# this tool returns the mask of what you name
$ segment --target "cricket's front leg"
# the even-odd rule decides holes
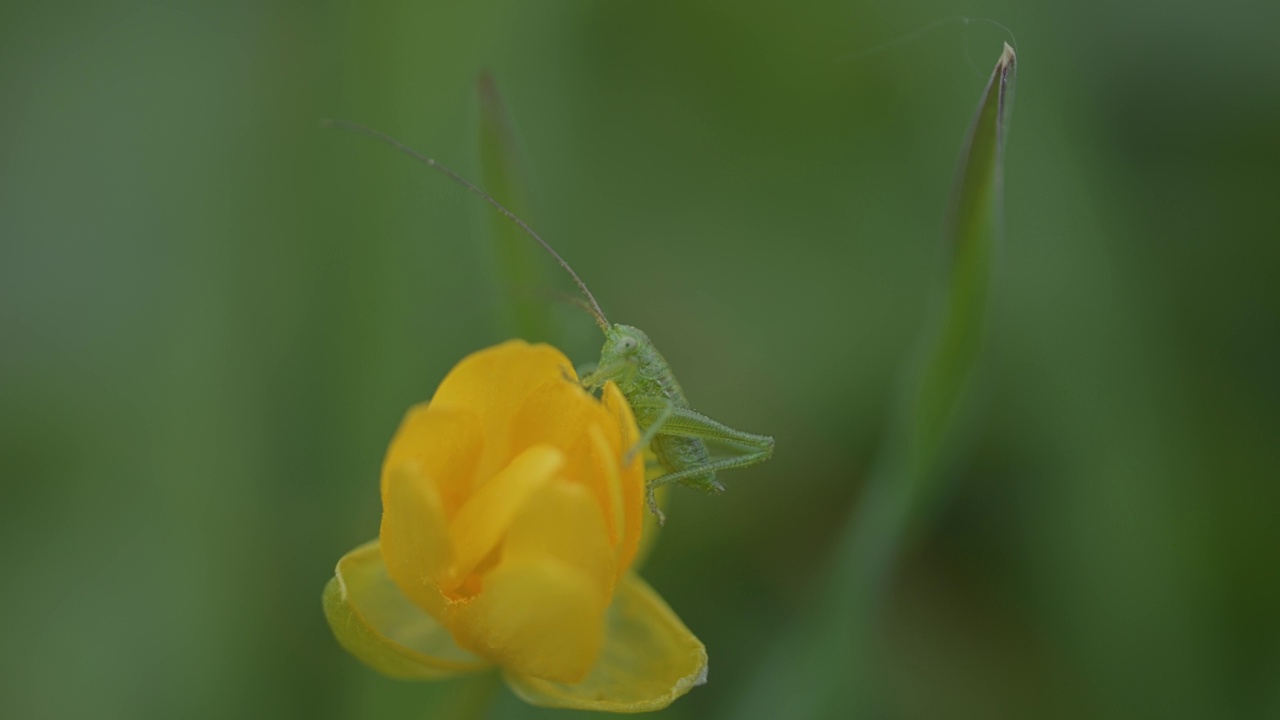
[[[617,380],[627,368],[627,362],[614,362],[604,366],[589,363],[579,367],[579,383],[585,388],[593,392],[603,387],[608,380]],[[583,374],[582,370],[589,370]]]
[[[651,445],[654,439],[662,432],[664,427],[677,410],[673,401],[667,398],[639,400],[632,404],[633,410],[638,416],[643,411],[646,416],[655,409],[658,413],[648,424],[643,431],[641,438],[629,449],[624,457],[624,464],[629,465],[638,452]]]
[[[641,416],[648,416],[656,412],[643,431],[640,439],[629,449],[624,457],[624,464],[628,464],[634,459],[635,454],[652,445],[655,438],[663,432],[663,428],[676,412],[675,403],[669,398],[662,397],[658,398],[641,398],[630,402],[639,422]],[[656,500],[655,491],[657,487],[651,479],[645,482],[647,506],[661,527],[665,522],[665,517]],[[660,461],[657,466],[662,467]]]

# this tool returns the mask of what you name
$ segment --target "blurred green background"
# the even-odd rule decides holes
[[[999,266],[985,396],[968,461],[896,572],[877,659],[889,718],[1280,717],[1280,246],[1274,207],[1280,163],[1280,5],[1269,2],[804,2],[202,2],[3,3],[0,13],[0,713],[14,718],[440,717],[476,683],[405,684],[379,678],[336,646],[321,614],[319,595],[339,555],[378,532],[378,464],[398,420],[466,353],[500,340],[485,207],[438,176],[365,139],[316,127],[328,115],[371,124],[479,178],[477,76],[490,68],[519,130],[531,186],[531,220],[592,286],[611,318],[647,329],[700,410],[736,426],[777,436],[775,459],[725,477],[730,492],[713,498],[682,490],[645,575],[710,649],[710,680],[666,711],[671,718],[728,717],[786,628],[813,611],[833,539],[856,504],[881,440],[894,378],[919,335],[939,270],[939,239],[960,142],[1006,33],[986,23],[951,21],[870,54],[862,52],[959,13],[997,19],[1015,33],[1021,63],[1007,159],[1007,236]],[[585,315],[564,306],[565,349],[580,363],[598,354],[598,333]],[[554,717],[501,694],[493,718]],[[547,290],[572,288],[547,264]]]

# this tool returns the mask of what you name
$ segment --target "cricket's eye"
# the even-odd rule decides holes
[[[628,353],[635,350],[638,344],[638,343],[633,337],[625,337],[618,343],[618,350],[621,352]]]

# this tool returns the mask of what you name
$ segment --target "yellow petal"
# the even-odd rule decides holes
[[[634,572],[640,572],[648,558],[661,532],[662,527],[658,524],[656,515],[644,511],[643,516],[641,537],[630,567]],[[655,498],[660,510],[664,512],[669,511],[670,485],[657,488],[655,492]]]
[[[623,498],[620,474],[618,450],[610,444],[605,432],[600,426],[593,425],[588,428],[587,438],[591,451],[589,455],[593,468],[590,472],[596,477],[603,496],[601,502],[611,543],[617,556],[617,570],[619,575],[626,570],[622,558],[630,552],[624,537],[626,526],[626,509]]]
[[[567,449],[593,425],[609,426],[614,425],[607,409],[577,383],[556,375],[546,379],[526,394],[523,402],[512,417],[510,432],[510,444],[516,448],[537,444],[547,444]],[[615,439],[619,431],[612,430]]]
[[[504,543],[503,563],[533,556],[549,556],[570,565],[584,574],[599,593],[599,608],[608,606],[616,578],[614,550],[609,543],[602,511],[589,490],[579,485],[556,481],[543,487],[530,496],[511,526]]]
[[[406,414],[389,447],[383,463],[383,485],[391,469],[409,462],[417,463],[424,475],[436,486],[446,518],[452,517],[464,500],[474,489],[480,456],[484,441],[481,423],[475,414],[455,408],[439,407],[423,403],[411,408]]]
[[[512,453],[508,445],[512,418],[523,405],[528,396],[547,380],[569,378],[571,385],[577,379],[570,361],[558,350],[547,345],[530,345],[522,341],[513,340],[469,355],[456,365],[441,383],[431,401],[431,406],[444,410],[459,410],[472,413],[478,418],[483,429],[485,443],[478,472],[481,477],[487,477],[495,473],[508,462]]]
[[[560,481],[545,484],[528,495],[503,540],[501,561],[486,575],[481,593],[463,605],[454,606],[450,624],[462,644],[501,663],[512,665],[540,676],[571,680],[583,676],[598,654],[603,634],[604,610],[609,602],[615,580],[614,552],[608,540],[601,510],[588,488]]]
[[[598,656],[603,638],[605,609],[598,589],[587,574],[563,561],[548,555],[531,554],[507,559],[487,574],[483,591],[473,599],[457,608],[453,627],[459,643],[520,674],[571,683],[584,678]]]
[[[527,702],[541,706],[615,712],[646,712],[662,709],[706,679],[707,657],[704,646],[645,582],[633,573],[623,577],[616,590],[613,604],[607,613],[608,623],[605,641],[600,657],[584,679],[576,683],[553,682],[523,674],[516,668],[508,666],[505,670],[506,679],[513,692]]]
[[[450,526],[450,531],[456,552],[454,563],[446,591],[455,590],[498,545],[511,522],[531,494],[557,476],[564,463],[564,454],[554,447],[539,445],[527,449],[496,475],[486,481],[462,506]]]
[[[342,558],[324,591],[323,602],[326,617],[339,643],[367,665],[389,676],[407,679],[437,679],[484,669],[488,662],[457,647],[448,632],[429,615],[401,594],[388,575],[379,553],[378,542],[372,541],[355,549]]]
[[[621,434],[608,409],[578,385],[560,378],[548,379],[528,397],[513,419],[510,445],[515,450],[537,444],[547,444],[564,449],[567,460],[560,476],[590,489],[601,507],[611,508],[620,456]],[[623,533],[623,525],[610,514],[605,516],[610,537],[616,543]],[[606,443],[598,447],[592,436],[599,434]]]
[[[454,558],[454,549],[449,537],[440,498],[434,484],[428,481],[417,462],[409,461],[384,473],[383,493],[383,512],[380,531],[381,552],[389,575],[405,596],[436,617],[442,617],[444,599],[441,593],[441,585]]]
[[[620,545],[619,564],[623,569],[630,566],[637,552],[643,529],[643,524],[646,513],[644,505],[644,452],[637,452],[630,466],[622,469],[617,478],[620,485],[618,489],[624,514],[624,529]],[[603,389],[601,396],[605,410],[613,416],[613,423],[620,430],[619,448],[624,454],[632,449],[641,438],[631,407],[615,383],[609,381]]]

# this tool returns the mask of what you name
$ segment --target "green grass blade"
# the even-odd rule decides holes
[[[995,251],[1002,233],[1002,171],[1004,142],[1012,100],[1016,62],[1014,51],[1006,44],[982,97],[962,151],[944,237],[948,263],[919,354],[906,368],[905,385],[890,421],[888,437],[864,497],[841,538],[819,607],[780,641],[753,686],[735,707],[732,716],[747,718],[796,717],[884,717],[877,693],[881,663],[876,663],[883,604],[899,552],[942,487],[963,446],[965,410],[971,395],[987,329]]]
[[[911,424],[906,430],[902,473],[913,483],[934,482],[956,437],[956,421],[963,416],[964,399],[972,384],[986,331],[988,305],[995,248],[1002,233],[1002,171],[1004,138],[1011,108],[1016,62],[1014,51],[1007,44],[984,93],[960,161],[945,238],[950,261],[945,291],[927,342],[922,366],[913,392],[907,398],[906,414]],[[929,489],[921,486],[916,494],[927,494]]]
[[[502,331],[532,341],[556,341],[549,303],[545,300],[547,287],[542,269],[545,261],[536,245],[511,221],[495,212],[485,212],[490,222],[493,253],[496,262]],[[492,75],[485,70],[479,80],[481,185],[497,200],[526,221],[530,221],[531,201],[516,134]]]

